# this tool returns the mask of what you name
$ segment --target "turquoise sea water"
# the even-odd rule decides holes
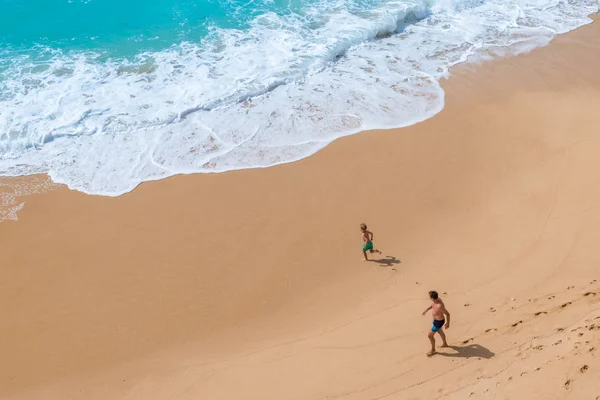
[[[556,36],[590,22],[588,15],[598,11],[599,0],[217,0],[200,1],[183,0],[0,0],[0,176],[48,173],[53,180],[88,193],[114,196],[130,191],[139,183],[182,173],[216,172],[244,168],[265,167],[309,156],[337,138],[366,129],[406,126],[427,119],[443,108],[444,94],[437,81],[448,75],[449,67],[477,55],[520,53],[546,44]]]
[[[211,25],[233,28],[243,28],[248,20],[267,7],[255,7],[248,2],[236,1],[227,2],[212,0],[207,1],[141,0],[48,0],[0,0],[0,36],[3,45],[7,45],[19,50],[28,50],[38,46],[72,50],[101,49],[115,56],[125,56],[146,50],[161,50],[179,41],[196,41],[206,34]],[[282,6],[274,3],[269,8],[276,10]]]
[[[267,13],[275,13],[279,15],[295,14],[302,16],[304,10],[311,10],[311,1],[289,0],[258,1],[224,0],[205,0],[201,1],[185,0],[48,0],[0,0],[0,44],[14,49],[27,51],[33,48],[47,47],[64,50],[78,50],[101,49],[111,56],[120,57],[132,56],[141,51],[158,51],[184,41],[197,42],[208,35],[211,28],[237,29],[241,30],[248,29],[254,18]],[[344,7],[358,11],[376,7],[379,0],[349,1]],[[335,2],[330,2],[331,7],[336,7]]]

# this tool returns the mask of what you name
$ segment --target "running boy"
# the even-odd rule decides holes
[[[374,249],[373,240],[374,236],[372,232],[368,231],[366,224],[362,223],[360,226],[362,233],[362,238],[363,242],[362,249],[364,257],[364,261],[368,261],[367,250],[371,253],[381,253],[381,251]]]
[[[431,345],[431,349],[427,354],[427,356],[431,356],[436,353],[434,336],[437,331],[441,337],[443,342],[441,347],[448,347],[445,334],[443,330],[444,328],[448,329],[450,326],[450,314],[436,291],[430,291],[429,296],[433,303],[421,314],[425,315],[431,308],[433,317],[433,325],[428,335]]]

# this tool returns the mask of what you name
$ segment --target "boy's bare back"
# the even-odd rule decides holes
[[[437,320],[441,320],[445,319],[445,306],[441,298],[440,299],[439,297],[437,302],[433,302],[431,306],[433,318]]]

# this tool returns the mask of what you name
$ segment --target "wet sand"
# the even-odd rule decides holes
[[[341,139],[306,160],[267,169],[238,171],[215,175],[180,176],[146,184],[119,198],[87,196],[61,186],[17,199],[26,202],[16,221],[0,222],[0,332],[0,398],[7,399],[370,399],[472,398],[595,399],[600,393],[600,178],[600,27],[597,22],[557,38],[548,46],[517,57],[456,67],[444,86],[447,106],[436,117],[406,129],[368,132]],[[438,289],[453,317],[447,336],[452,347],[427,359],[430,316],[421,317],[430,289]],[[384,255],[366,263],[361,260],[359,223],[367,223]]]

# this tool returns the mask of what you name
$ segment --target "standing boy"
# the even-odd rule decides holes
[[[430,291],[429,296],[433,303],[421,314],[425,315],[431,308],[433,317],[433,325],[428,335],[431,345],[431,349],[427,354],[427,356],[431,356],[436,353],[434,336],[437,331],[441,337],[443,342],[441,347],[448,347],[444,330],[444,328],[448,329],[450,325],[450,314],[436,291]]]

